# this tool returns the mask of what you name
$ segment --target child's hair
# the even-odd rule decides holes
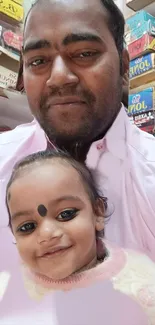
[[[73,167],[78,173],[88,194],[92,204],[93,208],[97,199],[102,199],[104,205],[105,211],[106,213],[107,207],[107,198],[103,197],[98,191],[96,186],[92,175],[88,168],[83,164],[79,162],[72,158],[68,152],[63,151],[56,149],[54,149],[50,151],[43,151],[32,154],[23,159],[15,165],[10,179],[7,186],[6,193],[6,204],[9,215],[9,225],[11,229],[11,218],[9,210],[8,203],[9,189],[14,181],[19,177],[21,176],[23,171],[25,171],[25,169],[30,167],[34,165],[34,168],[36,162],[44,163],[45,161],[55,159],[59,160],[59,162],[64,162]]]

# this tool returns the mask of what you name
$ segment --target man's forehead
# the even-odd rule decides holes
[[[53,28],[53,31],[56,31],[56,28],[60,26],[60,28],[65,27],[69,21],[70,26],[79,32],[81,28],[86,27],[90,27],[95,29],[99,31],[104,28],[103,24],[107,23],[108,17],[107,13],[102,4],[100,0],[89,0],[89,3],[83,0],[74,1],[72,0],[47,0],[46,6],[42,6],[43,1],[39,2],[31,11],[28,17],[25,28],[24,36],[28,37],[31,33],[34,34],[40,30],[40,25],[42,30],[47,28]]]
[[[79,1],[71,0],[39,0],[35,2],[35,8],[39,9],[39,7],[42,8],[50,8],[48,7],[58,8],[63,6],[67,8],[67,7],[71,8],[80,9],[78,8],[84,9],[91,8],[89,7],[96,6],[94,7],[101,6],[103,9],[103,6],[101,2],[101,0],[77,0]]]

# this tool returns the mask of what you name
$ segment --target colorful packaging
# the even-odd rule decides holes
[[[155,36],[155,17],[154,17],[143,10],[141,11],[140,11],[133,16],[127,19],[126,22],[125,37],[127,45],[128,45],[141,38],[147,33],[150,35]]]
[[[125,33],[132,31],[136,33],[136,32],[138,28],[140,32],[141,30],[141,36],[146,32],[150,30],[150,25],[155,26],[155,17],[154,17],[148,13],[144,10],[140,10],[142,11],[139,11],[134,15],[125,20],[127,21],[126,22]]]
[[[153,110],[154,108],[155,110],[155,87],[149,87],[138,93],[132,94],[129,95],[129,99],[128,114],[130,116],[135,115],[139,115]]]
[[[154,134],[155,126],[155,113],[154,111],[150,111],[139,115],[135,115],[133,118],[134,120],[134,124],[142,130],[152,134]]]
[[[128,49],[130,57],[130,60],[132,60],[138,57],[153,51],[155,51],[155,37],[151,36],[148,33],[143,36],[143,37],[128,45]]]
[[[13,26],[0,21],[0,48],[1,46],[0,50],[3,51],[3,49],[5,49],[9,51],[18,54],[19,56],[21,51],[23,40],[23,38],[20,32],[17,33],[14,27]]]
[[[22,22],[23,20],[24,14],[24,10],[22,6],[14,1],[10,0],[0,0],[0,12],[18,21],[18,22]]]
[[[12,0],[12,2],[14,2],[22,6],[23,6],[23,4],[24,0]]]
[[[135,59],[131,61],[130,62],[129,76],[130,80],[130,88],[135,88],[140,86],[144,84],[146,84],[155,80],[155,53],[150,53]]]

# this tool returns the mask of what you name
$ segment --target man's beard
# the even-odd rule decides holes
[[[92,112],[95,106],[96,99],[92,92],[84,90],[79,92],[70,87],[70,89],[52,91],[47,95],[42,96],[39,107],[39,113],[37,117],[36,117],[39,123],[45,132],[50,141],[58,145],[63,144],[74,143],[86,141],[91,136],[92,126]],[[85,102],[87,111],[84,119],[82,125],[80,125],[76,132],[70,127],[65,129],[65,123],[63,131],[55,127],[55,123],[52,123],[52,120],[48,116],[48,112],[50,108],[50,98],[55,97],[60,98],[69,96],[68,97],[72,96],[76,97]],[[98,116],[94,116],[96,121]],[[94,115],[98,115],[95,112]],[[66,121],[66,124],[68,124],[68,121]],[[73,127],[74,129],[74,124]]]
[[[64,149],[65,148],[75,147],[79,143],[81,147],[90,143],[99,138],[103,137],[111,126],[117,115],[119,111],[121,106],[122,88],[121,79],[119,79],[118,83],[114,91],[113,90],[115,100],[112,100],[112,94],[110,91],[107,96],[103,96],[101,88],[100,97],[100,104],[96,102],[96,98],[92,92],[88,90],[84,90],[79,92],[70,87],[68,91],[67,87],[61,91],[60,89],[51,90],[51,92],[41,97],[39,113],[36,117],[39,123],[45,132],[49,140],[59,147]],[[76,128],[76,132],[66,131],[54,127],[54,123],[52,121],[48,116],[48,112],[50,108],[49,102],[51,97],[66,97],[69,96],[73,96],[77,97],[86,102],[87,108],[87,113],[79,128]]]

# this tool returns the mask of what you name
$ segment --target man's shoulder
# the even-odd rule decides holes
[[[12,145],[16,146],[16,144],[20,143],[22,140],[28,138],[34,131],[35,133],[36,126],[34,122],[33,120],[33,122],[25,124],[20,125],[16,127],[16,128],[10,131],[5,132],[1,134],[0,135],[0,147],[2,147],[8,145]]]
[[[132,132],[130,137],[129,138],[128,144],[134,151],[140,157],[146,161],[151,162],[155,162],[155,137],[152,135],[139,129],[135,126],[132,126]]]

